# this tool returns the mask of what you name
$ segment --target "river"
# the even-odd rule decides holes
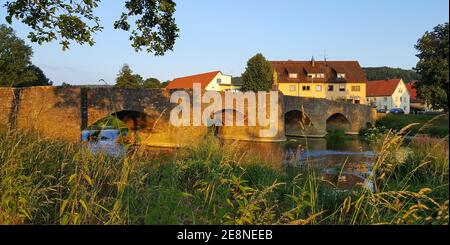
[[[303,168],[309,165],[315,168],[323,180],[332,183],[337,189],[348,189],[360,183],[373,189],[372,183],[366,181],[367,177],[371,172],[372,166],[375,160],[376,156],[369,144],[360,138],[355,136],[350,136],[343,139],[307,138],[288,138],[286,142],[276,143],[239,142],[239,147],[249,153],[257,155],[262,159],[278,164],[283,167]],[[127,152],[124,146],[116,143],[115,141],[119,134],[118,130],[102,130],[98,136],[96,141],[89,141],[89,131],[83,131],[82,138],[85,145],[94,153],[105,152],[110,155],[119,156],[124,156]],[[150,148],[149,151],[154,151],[157,155],[161,152],[167,152],[167,149]]]

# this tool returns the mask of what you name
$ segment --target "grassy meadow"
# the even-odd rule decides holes
[[[376,122],[377,127],[384,127],[395,130],[400,130],[405,127],[411,124],[418,124],[411,127],[410,135],[422,134],[426,134],[430,135],[434,137],[446,137],[449,133],[449,114],[435,115],[420,115],[408,114],[400,115],[388,114],[384,117]]]
[[[332,184],[318,177],[314,168],[310,166],[292,169],[281,167],[242,150],[239,142],[223,143],[213,136],[207,136],[203,141],[184,149],[174,150],[173,154],[150,155],[143,151],[136,150],[121,158],[99,154],[94,155],[80,144],[70,144],[62,141],[43,139],[33,132],[23,132],[1,128],[0,133],[0,224],[216,224],[433,224],[437,225],[448,224],[449,180],[448,140],[424,137],[404,142],[403,131],[396,133],[389,132],[380,139],[378,156],[370,178],[374,184],[374,192],[361,184],[345,191],[334,188]],[[399,158],[397,153],[400,146],[406,144],[412,149],[406,156]]]

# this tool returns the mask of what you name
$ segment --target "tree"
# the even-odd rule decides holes
[[[13,29],[4,25],[0,25],[0,86],[8,86],[21,87],[28,86],[51,85],[51,82],[47,79],[42,71],[37,67],[31,64],[30,58],[31,59],[33,52],[30,46],[26,45],[24,41],[17,37]]]
[[[419,59],[415,69],[421,76],[421,80],[417,83],[418,95],[428,103],[435,109],[443,109],[448,110],[449,84],[449,67],[448,63],[449,55],[449,22],[442,24],[435,27],[432,32],[427,32],[420,38],[415,46],[415,48],[420,52],[416,55]]]
[[[135,78],[135,83],[139,84],[138,85],[138,87],[142,87],[144,80],[142,76],[138,74],[133,74],[134,80]]]
[[[103,27],[100,24],[100,18],[94,14],[94,11],[102,0],[86,0],[82,1],[62,0],[30,1],[31,0],[11,0],[6,2],[5,6],[7,10],[6,20],[10,25],[14,18],[29,26],[32,30],[27,37],[32,41],[41,44],[45,42],[50,42],[58,39],[64,51],[68,49],[72,40],[80,44],[85,44],[94,45],[93,34],[102,31]],[[154,53],[157,55],[163,55],[167,50],[172,50],[179,31],[173,16],[175,11],[176,3],[172,0],[126,0],[124,6],[125,10],[114,24],[114,28],[131,32],[130,37],[131,45],[136,51],[140,51],[144,48],[150,53]],[[133,24],[129,19],[135,20]]]
[[[35,74],[36,77],[37,78],[30,81],[19,83],[18,83],[14,86],[19,87],[40,86],[48,86],[53,84],[53,82],[48,79],[45,75],[43,71],[38,67],[34,65],[29,65],[28,67],[28,71],[29,70]]]
[[[61,84],[61,87],[71,87],[71,84],[64,82]]]
[[[30,59],[33,53],[31,47],[26,45],[25,42],[16,36],[14,30],[4,25],[0,25],[0,86],[13,86],[19,83],[23,83],[31,81],[36,79],[36,75],[27,68],[31,63]]]
[[[142,80],[143,80],[141,76],[136,74],[132,74],[132,70],[130,68],[127,64],[124,64],[119,73],[117,78],[116,79],[116,86],[118,87],[130,89],[131,88],[140,88],[142,84]]]
[[[161,84],[159,80],[155,78],[150,78],[146,79],[143,83],[143,87],[146,88],[160,88],[161,86]]]
[[[160,87],[162,88],[166,88],[167,86],[171,81],[169,80],[166,81],[161,83]]]
[[[241,75],[242,85],[242,91],[268,91],[272,89],[273,79],[273,70],[271,65],[262,54],[258,53],[250,59],[248,60],[247,65],[245,72]]]

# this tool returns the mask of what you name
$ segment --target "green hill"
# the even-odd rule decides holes
[[[368,67],[362,68],[365,73],[367,78],[369,81],[374,80],[381,80],[386,79],[401,78],[407,83],[413,80],[419,80],[420,76],[413,70],[409,70],[398,68],[385,67],[387,66],[383,67]]]

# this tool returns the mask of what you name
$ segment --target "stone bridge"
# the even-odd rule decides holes
[[[376,119],[376,110],[366,105],[354,104],[346,102],[342,102],[316,98],[307,98],[291,96],[284,96],[284,104],[283,109],[284,113],[285,133],[288,136],[323,137],[329,132],[340,130],[346,134],[358,134],[361,129],[373,124]]]
[[[111,87],[47,87],[13,88],[0,88],[0,124],[20,129],[30,129],[41,133],[43,137],[59,138],[71,141],[81,141],[81,131],[108,115],[114,115],[126,123],[128,127],[140,144],[164,147],[170,147],[186,145],[203,137],[210,130],[205,126],[185,126],[175,127],[169,122],[170,112],[176,105],[170,102],[170,94],[166,91],[158,89],[123,89]],[[322,137],[326,135],[327,131],[340,129],[349,134],[356,134],[360,129],[373,122],[373,112],[368,106],[318,99],[283,96],[279,92],[278,111],[278,129],[275,137],[265,138],[259,136],[260,129],[268,128],[259,125],[251,126],[229,126],[219,127],[216,132],[223,138],[240,140],[270,142],[285,141],[286,135],[293,136]],[[239,112],[231,110],[234,115]],[[247,111],[243,117],[247,119]],[[225,115],[231,112],[223,111]],[[203,109],[208,105],[202,104]]]

